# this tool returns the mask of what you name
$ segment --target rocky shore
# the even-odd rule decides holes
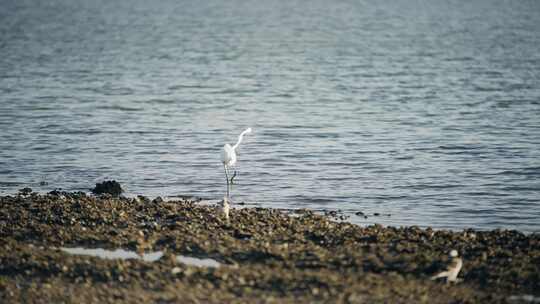
[[[232,209],[229,223],[223,219],[217,206],[204,205],[194,200],[183,199],[172,201],[144,198],[115,198],[105,195],[93,196],[82,193],[55,192],[44,195],[27,192],[18,195],[0,197],[0,302],[7,303],[288,303],[507,303],[530,303],[540,301],[540,235],[503,230],[450,232],[414,227],[395,228],[376,225],[364,227],[344,222],[339,222],[307,210],[287,213],[279,210],[252,208]],[[142,259],[106,259],[92,256],[71,254],[62,249],[75,247],[131,250],[141,254],[162,253],[154,262]],[[464,261],[457,284],[430,280],[431,276],[442,269],[451,249],[457,250]],[[204,267],[181,263],[178,256],[215,259],[220,266]]]

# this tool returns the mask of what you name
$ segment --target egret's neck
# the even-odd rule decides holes
[[[243,140],[243,136],[247,133],[250,133],[251,131],[251,129],[247,129],[245,130],[240,134],[237,142],[232,148],[234,151],[237,148],[242,141]]]

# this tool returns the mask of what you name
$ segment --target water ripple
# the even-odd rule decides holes
[[[30,2],[7,0],[2,3],[5,13],[0,20],[0,49],[0,127],[0,191],[10,194],[27,185],[41,192],[58,188],[87,191],[96,182],[109,177],[120,181],[131,195],[193,195],[217,199],[223,196],[223,168],[218,157],[224,143],[234,143],[240,131],[250,125],[255,130],[240,145],[237,182],[233,190],[233,201],[244,201],[266,207],[345,210],[359,224],[415,225],[457,229],[471,227],[480,229],[509,228],[540,232],[540,162],[540,73],[538,1],[498,1],[480,0],[471,2],[415,1],[396,7],[395,1],[383,0],[375,4],[353,1],[334,3],[323,1],[262,2],[252,5],[236,0],[211,3],[211,15],[206,4],[185,5],[177,1],[152,2],[124,0],[109,1],[53,0],[46,10]],[[391,213],[391,217],[354,217],[354,212]]]

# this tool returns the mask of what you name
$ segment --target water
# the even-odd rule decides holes
[[[99,248],[91,248],[73,247],[74,248],[65,247],[61,248],[61,250],[69,254],[78,255],[85,255],[98,257],[106,259],[138,259],[142,260],[146,262],[154,262],[158,260],[163,256],[163,252],[161,251],[146,253],[140,255],[134,251],[130,251],[122,249],[110,250]]]
[[[0,11],[0,193],[12,193],[26,185],[43,192],[59,187],[68,190],[87,190],[106,178],[119,180],[131,195],[195,195],[218,200],[225,192],[224,173],[218,157],[224,143],[234,143],[238,134],[249,125],[254,131],[240,147],[239,166],[232,199],[266,207],[285,208],[340,209],[352,216],[349,220],[358,224],[415,225],[455,229],[471,228],[483,229],[506,228],[540,232],[540,1],[431,1],[283,1],[147,1],[137,0],[87,1],[73,0],[27,1],[3,0]],[[355,211],[389,213],[391,217],[356,217]]]
[[[122,249],[108,250],[100,248],[89,248],[75,247],[71,248],[63,247],[61,250],[69,254],[93,256],[105,259],[139,259],[148,262],[153,262],[157,261],[163,257],[163,251],[150,252],[141,255],[133,251],[126,250]],[[176,260],[181,263],[192,266],[203,267],[209,267],[216,268],[220,266],[220,263],[213,259],[207,258],[199,258],[180,255],[176,255]]]

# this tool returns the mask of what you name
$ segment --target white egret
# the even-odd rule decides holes
[[[236,149],[242,141],[244,135],[252,132],[252,128],[248,128],[242,132],[239,136],[237,143],[233,147],[229,144],[224,145],[221,157],[222,162],[224,166],[225,173],[227,184],[227,199],[229,196],[229,181],[231,185],[233,180],[236,175],[236,170],[230,180],[229,179],[229,168],[234,167],[237,161]]]
[[[463,264],[462,259],[458,257],[458,253],[457,250],[451,250],[450,253],[450,261],[446,266],[446,270],[441,272],[437,274],[430,279],[434,280],[440,278],[447,278],[447,282],[458,282],[458,281],[457,277],[461,269]]]

